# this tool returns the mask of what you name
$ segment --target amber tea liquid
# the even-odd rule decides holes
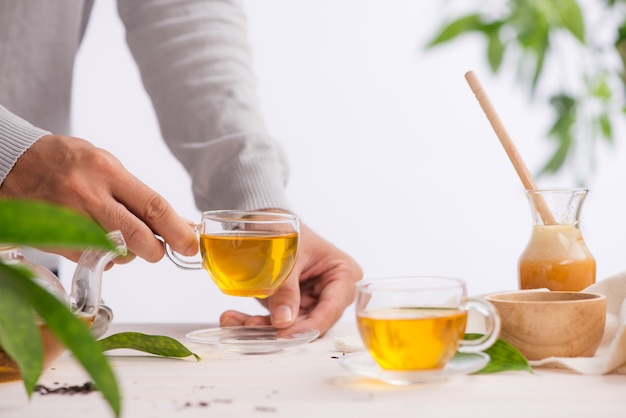
[[[467,312],[462,310],[445,308],[391,308],[357,313],[357,320],[358,328],[365,345],[372,356],[383,369],[392,370],[415,370],[438,369],[443,368],[446,364],[455,354],[460,342],[464,337],[467,318]]]
[[[39,324],[39,330],[44,350],[44,369],[50,366],[51,363],[60,356],[65,349],[65,346],[60,342],[55,337],[44,324]],[[12,358],[0,346],[0,383],[12,381],[17,381],[22,379],[19,368]],[[95,317],[89,317],[79,316],[82,322],[86,324],[88,327],[92,327]]]
[[[247,231],[237,231],[232,233],[210,234],[200,234],[200,247],[203,265],[222,292],[231,295],[264,298],[272,295],[286,279],[293,267],[297,255],[298,243],[298,233],[274,234],[265,232]]]

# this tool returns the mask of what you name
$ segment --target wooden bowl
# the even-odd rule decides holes
[[[500,338],[516,347],[529,360],[537,360],[549,357],[589,357],[594,355],[602,340],[606,318],[606,299],[605,295],[577,292],[545,291],[520,291],[508,293],[492,294],[484,297],[496,307],[501,317],[502,323]]]

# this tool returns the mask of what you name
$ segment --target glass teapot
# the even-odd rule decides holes
[[[22,265],[30,269],[36,277],[36,281],[44,288],[61,300],[67,303],[71,311],[75,313],[90,329],[95,338],[101,337],[106,331],[113,318],[113,311],[101,301],[101,290],[102,274],[108,263],[118,256],[125,255],[127,251],[125,241],[120,231],[114,231],[107,235],[110,241],[116,246],[115,250],[88,249],[82,255],[73,276],[71,291],[68,295],[56,275],[44,267],[29,261],[24,258],[21,247],[13,245],[0,245],[0,261],[6,264],[17,264]],[[39,326],[44,348],[44,367],[49,366],[64,350],[64,346],[56,340],[42,322]],[[0,382],[22,379],[18,367],[0,346]]]

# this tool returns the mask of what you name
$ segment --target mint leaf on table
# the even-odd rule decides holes
[[[484,352],[490,356],[490,361],[484,368],[473,374],[484,374],[508,371],[527,371],[532,373],[532,369],[527,360],[519,350],[512,345],[500,339],[498,339],[492,346],[484,351]],[[479,338],[482,334],[466,334],[465,339],[474,339]]]
[[[121,332],[107,337],[98,341],[103,351],[118,349],[131,349],[166,357],[182,358],[192,356],[198,361],[201,360],[199,356],[189,350],[177,340],[170,337],[157,335],[151,335],[134,332]]]

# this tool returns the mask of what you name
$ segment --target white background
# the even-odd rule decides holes
[[[366,277],[417,274],[451,275],[467,280],[470,295],[517,287],[516,262],[528,239],[531,226],[530,212],[518,177],[464,79],[465,71],[475,70],[531,171],[537,171],[552,149],[544,134],[552,116],[547,106],[533,101],[516,84],[514,71],[495,78],[486,67],[482,40],[472,37],[428,52],[423,48],[446,16],[457,16],[459,11],[430,2],[407,0],[246,0],[254,62],[264,114],[270,132],[285,145],[291,164],[290,199],[303,220],[362,264]],[[97,1],[77,63],[73,118],[74,134],[113,152],[133,174],[167,198],[180,214],[198,220],[200,214],[193,204],[188,176],[162,143],[156,120],[125,43],[123,30],[112,1]],[[250,312],[264,312],[256,301],[221,295],[204,271],[181,271],[165,259],[153,265],[138,259],[129,265],[117,266],[104,274],[103,297],[115,312],[117,322],[216,322],[223,309],[235,308]],[[626,191],[623,143],[605,152],[589,184],[591,191],[583,209],[582,228],[588,245],[598,260],[598,280],[624,269]],[[539,178],[539,186],[572,185],[568,177],[559,179]],[[65,261],[62,267],[62,281],[70,281],[74,265]],[[351,319],[350,308],[343,317]]]

